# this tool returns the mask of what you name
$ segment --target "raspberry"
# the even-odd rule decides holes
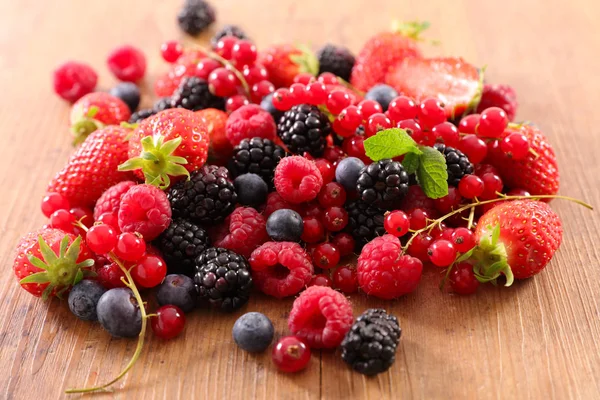
[[[308,285],[311,280],[313,273],[313,266],[309,256],[298,243],[288,242],[266,242],[257,249],[253,251],[249,260],[254,280],[256,285],[263,293],[279,298],[295,295]]]
[[[67,101],[74,102],[85,95],[92,92],[96,86],[98,77],[95,71],[89,65],[73,61],[68,61],[57,68],[53,74],[53,85],[55,93]]]
[[[266,221],[263,215],[251,207],[239,207],[226,219],[225,224],[226,230],[220,231],[214,239],[215,247],[220,247],[228,249],[248,258],[255,249],[267,241],[268,237],[266,229]]]
[[[283,199],[291,203],[297,204],[309,201],[315,199],[323,186],[323,180],[319,170],[313,162],[301,156],[291,156],[282,159],[276,168],[274,177],[275,187]]]
[[[155,186],[144,184],[131,187],[122,197],[119,208],[118,216],[119,226],[122,232],[137,232],[141,234],[147,242],[156,239],[170,224],[171,220],[171,208],[166,194]]]
[[[303,215],[303,206],[296,204],[292,204],[283,199],[280,194],[276,192],[273,192],[268,195],[265,208],[263,212],[266,219],[275,211],[281,209],[290,209],[299,213]]]
[[[294,302],[288,320],[288,328],[295,336],[301,339],[312,348],[335,348],[341,343],[353,323],[353,315],[351,303],[344,295],[328,287],[322,286],[310,286]]]
[[[483,90],[482,97],[477,109],[477,113],[480,113],[486,109],[492,107],[497,107],[502,108],[505,112],[510,122],[514,120],[518,105],[516,95],[516,93],[513,88],[508,85],[496,84],[485,84]]]
[[[94,220],[98,220],[103,213],[110,213],[112,214],[118,212],[120,202],[122,197],[131,187],[136,185],[136,183],[132,181],[123,181],[106,190],[97,201],[94,208]]]
[[[276,132],[276,126],[272,116],[266,111],[256,104],[250,104],[241,107],[230,114],[226,127],[226,135],[231,144],[235,146],[239,144],[244,139],[250,139],[257,137],[274,140]]]
[[[110,53],[107,62],[110,70],[118,79],[122,81],[137,82],[143,78],[146,70],[146,59],[143,53],[138,49],[132,46],[126,45],[115,49]]]
[[[384,299],[394,299],[415,290],[420,280],[423,266],[421,261],[416,258],[402,254],[402,247],[399,239],[391,235],[387,234],[373,240],[364,247],[358,260],[357,270],[359,285],[365,293]]]

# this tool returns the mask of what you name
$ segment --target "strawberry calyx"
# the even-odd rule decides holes
[[[421,33],[428,29],[430,27],[430,23],[427,21],[414,21],[402,22],[396,20],[392,22],[392,31],[400,34],[408,38],[410,38],[416,41],[421,41],[424,40],[420,37]]]
[[[90,134],[100,128],[104,127],[104,124],[94,118],[99,110],[97,106],[93,106],[89,108],[88,112],[77,119],[72,123],[71,130],[74,137],[73,145],[78,145],[84,141]]]
[[[183,165],[189,163],[184,157],[173,155],[181,143],[183,138],[180,137],[164,142],[164,136],[159,135],[155,136],[147,136],[141,139],[142,151],[139,157],[133,157],[117,167],[119,171],[129,171],[141,169],[144,175],[146,184],[154,185],[163,190],[169,187],[171,182],[170,176],[180,176],[184,175],[189,178],[189,171]]]
[[[481,238],[477,246],[457,259],[457,263],[468,260],[475,261],[474,268],[474,272],[476,279],[482,283],[491,282],[495,284],[500,276],[504,275],[506,279],[505,287],[511,286],[515,280],[510,266],[508,263],[508,256],[506,246],[500,239],[500,225],[498,224],[493,228],[488,226],[488,233]]]
[[[302,44],[297,44],[295,47],[302,53],[298,54],[290,54],[289,56],[290,60],[298,66],[300,73],[309,73],[315,76],[317,76],[319,72],[319,62],[315,55],[308,46]]]
[[[30,253],[27,256],[30,263],[43,271],[41,271],[30,275],[20,280],[20,284],[48,284],[42,294],[42,298],[45,300],[49,298],[51,294],[56,293],[56,297],[60,298],[66,291],[85,277],[92,276],[93,272],[88,269],[95,264],[93,259],[87,259],[78,263],[77,260],[80,254],[81,248],[82,237],[78,236],[69,246],[69,237],[65,236],[60,243],[60,249],[57,255],[40,235],[38,238],[39,250],[42,256],[42,260]]]

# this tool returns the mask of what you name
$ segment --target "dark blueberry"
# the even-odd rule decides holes
[[[124,101],[132,113],[136,110],[139,105],[140,101],[140,91],[137,85],[131,82],[123,82],[110,89],[110,94]]]
[[[107,291],[101,284],[96,281],[90,280],[83,280],[72,288],[69,294],[68,301],[69,308],[74,315],[80,319],[88,321],[95,321],[98,319],[96,309],[99,299]]]
[[[283,112],[275,108],[272,101],[273,94],[271,93],[264,97],[263,98],[260,104],[261,108],[262,108],[270,113],[274,119],[277,124],[283,114]]]
[[[274,328],[272,323],[268,317],[261,313],[255,312],[249,312],[238,318],[233,327],[233,338],[237,345],[242,349],[249,352],[261,352],[267,349],[273,340],[274,334]]]
[[[240,204],[247,206],[257,207],[266,202],[268,191],[268,185],[259,175],[252,173],[247,173],[239,176],[234,180],[234,186],[238,196],[237,199]]]
[[[180,308],[186,313],[190,312],[196,307],[197,295],[193,279],[185,275],[177,274],[170,274],[172,275],[167,275],[163,283],[159,285],[156,295],[158,303],[162,306],[167,305],[174,305]]]
[[[126,288],[115,288],[107,291],[100,298],[97,305],[97,313],[98,319],[103,328],[115,337],[137,337],[141,330],[141,325],[142,321],[141,312],[135,297],[130,289]]]
[[[298,242],[303,232],[303,220],[299,213],[290,209],[279,209],[272,213],[267,220],[266,227],[268,235],[275,241],[285,241]]]
[[[379,84],[374,86],[366,93],[365,98],[367,100],[373,100],[378,102],[382,107],[383,111],[387,111],[390,103],[394,98],[398,97],[397,91],[393,88],[387,85],[383,84]]]
[[[347,191],[351,192],[355,191],[360,172],[365,166],[364,162],[358,158],[354,157],[348,157],[340,161],[336,169],[336,181],[342,185]]]
[[[353,66],[355,63],[355,57],[347,48],[330,44],[327,44],[317,51],[316,55],[319,62],[319,74],[326,72],[332,73],[349,82]]]

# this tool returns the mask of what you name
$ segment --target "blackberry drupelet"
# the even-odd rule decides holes
[[[206,165],[191,174],[190,179],[179,181],[170,188],[168,196],[171,206],[173,219],[182,218],[203,225],[214,225],[223,221],[233,210],[237,201],[237,195],[233,184],[229,178],[229,174],[227,168],[210,165]]]
[[[274,172],[275,168],[279,162],[286,154],[284,148],[275,144],[270,140],[257,137],[243,140],[234,148],[233,156],[228,163],[229,172],[233,178],[246,173],[253,173],[259,175],[272,189]]]
[[[248,37],[244,31],[238,26],[234,25],[226,25],[216,32],[214,36],[211,39],[211,46],[215,49],[220,39],[226,36],[231,36],[235,37],[239,39],[248,39]]]
[[[342,359],[354,369],[360,373],[370,376],[386,371],[392,365],[395,360],[395,355],[401,334],[401,330],[396,317],[388,314],[383,309],[369,309],[356,319],[350,330],[346,335],[341,345],[342,349]]]
[[[368,204],[360,200],[356,200],[346,204],[345,208],[348,213],[349,220],[346,231],[352,235],[355,240],[355,249],[359,253],[363,246],[373,239],[386,233],[384,226],[384,218],[385,211],[373,205]]]
[[[192,222],[181,219],[177,219],[172,221],[170,225],[159,237],[154,243],[161,251],[168,268],[168,274],[183,274],[192,277],[195,271],[194,267],[196,258],[205,250],[210,247],[211,242],[207,232],[202,228]]]
[[[203,0],[186,0],[183,7],[179,12],[177,16],[179,26],[183,31],[192,36],[196,36],[203,31],[214,22],[216,18],[214,9],[210,4]]]
[[[250,272],[250,267],[246,259],[242,256],[230,250],[222,248],[209,248],[198,257],[196,261],[194,280],[200,300],[208,301],[213,305],[218,307],[223,311],[229,312],[238,309],[248,301],[252,285],[252,280]]]
[[[277,127],[277,133],[284,143],[292,153],[302,155],[305,151],[315,157],[322,156],[326,143],[326,138],[331,132],[331,125],[327,116],[318,109],[318,107],[306,104],[301,104],[293,107],[282,116]]]
[[[390,159],[386,159],[370,164],[362,169],[359,176],[356,187],[361,199],[365,202],[370,204],[374,204],[380,207],[387,208],[393,205],[393,202],[400,200],[408,193],[409,181],[409,177],[401,163]]]
[[[138,123],[145,119],[150,117],[156,114],[156,112],[152,109],[142,109],[134,113],[130,116],[129,123]]]
[[[452,147],[448,147],[443,144],[439,143],[434,145],[434,148],[441,152],[445,156],[448,175],[448,184],[455,186],[457,186],[464,175],[472,174],[474,170],[473,164],[469,161],[468,157],[459,150]]]
[[[352,69],[355,63],[355,57],[347,48],[330,44],[327,44],[317,51],[317,56],[319,63],[319,74],[326,72],[332,73],[349,82]]]
[[[174,108],[183,108],[194,111],[209,108],[213,108],[221,110],[225,110],[225,102],[224,98],[213,95],[210,91],[207,81],[197,77],[187,77],[182,80],[179,86],[173,94],[170,100],[170,106]]]

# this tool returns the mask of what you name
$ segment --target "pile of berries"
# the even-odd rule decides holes
[[[240,28],[226,25],[211,41],[211,48],[185,48],[174,40],[162,44],[161,52],[170,69],[153,83],[157,99],[152,108],[139,110],[140,92],[135,83],[143,78],[146,65],[144,54],[129,45],[117,49],[108,56],[108,67],[121,82],[108,93],[94,92],[98,75],[87,65],[69,61],[54,72],[54,88],[58,95],[71,102],[71,126],[78,148],[49,184],[41,208],[50,221],[41,230],[25,235],[17,244],[14,271],[24,289],[42,298],[68,296],[69,309],[80,319],[99,322],[114,337],[144,337],[148,321],[156,337],[172,339],[183,331],[187,314],[199,307],[212,307],[225,313],[241,309],[256,290],[276,299],[296,296],[287,322],[291,336],[281,338],[273,348],[273,361],[280,370],[291,373],[308,366],[311,349],[342,347],[342,359],[361,374],[374,375],[392,366],[401,332],[397,319],[383,310],[368,310],[354,322],[351,301],[344,295],[359,292],[382,299],[394,299],[417,290],[424,268],[439,268],[442,286],[459,295],[474,294],[482,284],[528,278],[543,271],[562,241],[562,224],[547,202],[557,194],[559,181],[555,152],[540,129],[534,125],[513,123],[517,105],[514,91],[506,85],[483,84],[482,72],[460,58],[423,58],[416,39],[423,24],[411,23],[402,31],[380,33],[369,39],[356,58],[345,48],[328,44],[316,52],[289,44],[273,46],[261,52]],[[240,317],[233,327],[233,338],[240,348],[251,352],[266,351],[274,338],[274,326],[267,316],[253,311]],[[177,22],[193,36],[214,22],[215,11],[203,0],[187,0]],[[149,314],[139,289],[154,289],[159,308]]]

